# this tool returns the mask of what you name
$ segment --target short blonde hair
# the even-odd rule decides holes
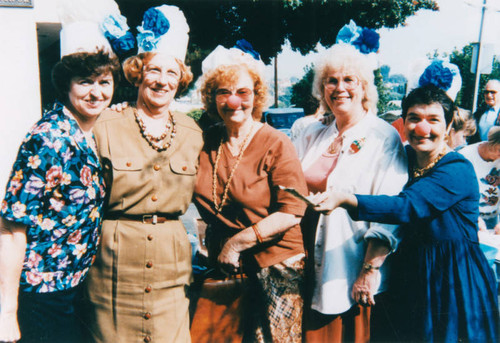
[[[452,123],[452,127],[456,133],[457,132],[463,130],[464,130],[464,136],[468,137],[474,135],[476,131],[476,123],[470,111],[462,108],[457,108],[457,110],[455,111]]]
[[[135,86],[141,83],[143,79],[143,66],[150,62],[157,53],[153,52],[146,52],[127,58],[123,63],[123,69],[125,77],[131,84]],[[174,58],[179,66],[181,73],[178,88],[176,93],[176,97],[183,93],[188,87],[190,83],[193,79],[193,75],[189,67],[185,65],[182,61],[177,58]]]
[[[353,46],[346,44],[335,44],[321,54],[315,65],[315,77],[313,83],[313,95],[320,101],[324,108],[329,108],[325,100],[324,88],[323,83],[329,73],[333,71],[338,72],[348,72],[358,77],[361,82],[364,94],[362,101],[363,108],[368,111],[370,110],[375,113],[377,113],[378,94],[377,89],[374,83],[374,69],[369,57],[361,53]]]
[[[238,65],[222,65],[214,69],[209,71],[203,75],[201,89],[200,89],[202,101],[209,115],[214,117],[218,117],[218,113],[216,104],[215,95],[216,91],[220,84],[230,82],[228,83],[236,82],[240,72],[244,71],[248,72],[254,83],[254,99],[252,115],[253,119],[257,121],[261,119],[264,108],[267,106],[268,100],[268,89],[263,75],[257,70],[245,64],[240,64]]]

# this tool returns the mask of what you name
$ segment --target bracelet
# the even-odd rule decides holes
[[[379,270],[380,268],[380,266],[375,266],[369,263],[365,262],[363,262],[362,268],[367,271],[374,270]]]
[[[251,227],[253,230],[257,239],[258,243],[263,243],[263,240],[259,230],[257,224],[252,224]]]

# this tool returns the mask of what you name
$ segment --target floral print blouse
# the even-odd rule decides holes
[[[19,150],[6,190],[6,194],[1,206],[1,216],[8,220],[26,225],[27,247],[20,283],[20,290],[27,292],[43,293],[69,289],[82,282],[94,259],[99,239],[102,209],[105,193],[103,176],[98,158],[87,142],[75,119],[64,114],[62,104],[56,103],[53,109],[45,114],[28,133]]]

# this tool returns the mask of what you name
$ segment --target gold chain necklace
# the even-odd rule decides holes
[[[218,165],[222,152],[223,138],[221,138],[220,144],[217,151],[216,158],[213,169],[213,173],[212,194],[214,206],[216,213],[220,213],[227,199],[228,191],[235,172],[243,156],[246,144],[252,133],[254,126],[253,122],[248,134],[247,134],[239,148],[239,151],[236,162],[234,164],[230,172],[228,179],[224,188],[223,194],[220,205],[217,202],[217,188],[218,180],[217,173]]]
[[[446,144],[443,149],[439,155],[430,163],[426,166],[422,168],[418,168],[412,167],[412,172],[413,178],[417,178],[422,176],[435,166],[439,161],[441,159],[448,153],[448,150]]]
[[[343,139],[342,135],[339,134],[328,147],[327,152],[331,155],[338,153],[341,149],[342,147]]]
[[[139,115],[137,109],[134,108],[134,113],[136,121],[138,124],[142,135],[153,149],[160,152],[168,149],[172,145],[174,138],[176,134],[176,124],[175,120],[169,111],[169,120],[167,120],[166,128],[164,132],[160,136],[156,137],[149,133],[147,130],[143,120]],[[167,136],[168,132],[170,132],[170,139],[163,144],[161,143]]]

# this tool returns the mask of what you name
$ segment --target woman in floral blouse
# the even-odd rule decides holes
[[[103,50],[94,53],[80,52],[65,56],[55,66],[52,73],[53,82],[61,100],[37,122],[24,139],[13,167],[0,212],[0,341],[17,341],[22,333],[23,342],[75,342],[82,338],[74,307],[80,285],[92,264],[98,243],[101,218],[101,209],[105,195],[100,163],[96,154],[92,128],[98,116],[109,104],[119,77],[120,64]]]

